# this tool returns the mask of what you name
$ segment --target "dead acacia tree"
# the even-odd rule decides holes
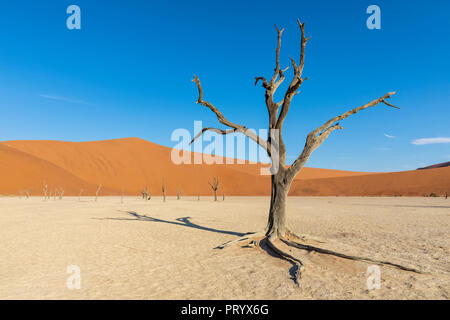
[[[48,185],[44,182],[43,192],[44,196],[44,201],[46,201],[48,196]]]
[[[149,189],[147,185],[141,193],[142,193],[142,198],[145,200],[150,200],[148,199]]]
[[[225,135],[239,132],[255,142],[268,153],[271,160],[271,195],[267,226],[264,231],[248,233],[243,238],[223,244],[217,248],[223,248],[232,243],[240,243],[245,242],[259,245],[275,253],[280,257],[289,261],[297,266],[296,279],[297,285],[304,266],[301,260],[288,253],[288,247],[293,247],[302,250],[318,252],[324,254],[328,254],[348,259],[364,261],[381,264],[390,265],[404,270],[420,272],[416,270],[387,262],[375,261],[371,259],[346,255],[306,244],[304,237],[300,237],[289,231],[286,226],[286,203],[289,190],[295,177],[304,166],[314,150],[318,148],[329,136],[334,131],[343,129],[338,122],[358,112],[380,104],[384,104],[390,107],[399,108],[386,102],[396,92],[389,92],[382,96],[363,105],[332,118],[308,134],[303,150],[295,161],[290,166],[286,166],[286,151],[282,133],[283,126],[293,99],[299,92],[299,88],[306,79],[302,77],[305,61],[305,48],[309,39],[305,35],[305,24],[298,21],[301,34],[300,45],[300,52],[298,61],[291,58],[293,75],[280,101],[275,100],[275,94],[286,78],[285,72],[290,68],[281,68],[280,61],[281,38],[284,29],[280,29],[275,26],[277,33],[277,44],[275,54],[275,68],[270,80],[260,76],[255,78],[255,86],[260,82],[265,90],[265,102],[268,113],[268,124],[269,134],[267,139],[261,138],[253,130],[249,130],[246,126],[229,121],[216,106],[205,100],[201,83],[196,74],[193,79],[198,89],[198,98],[197,103],[209,108],[216,116],[219,122],[229,129],[205,127],[193,138],[191,144],[206,131],[211,131],[221,135]]]
[[[58,190],[58,194],[59,200],[62,200],[64,194],[64,190],[65,189],[61,188]]]
[[[78,196],[78,200],[81,201],[81,197],[83,193],[83,189],[81,189]]]
[[[167,201],[166,200],[166,188],[164,180],[164,177],[162,180],[162,188],[163,202]]]
[[[95,198],[95,202],[97,202],[97,199],[99,195],[100,191],[102,187],[102,184],[99,184],[97,189],[96,191]]]
[[[209,184],[214,193],[214,201],[217,201],[217,191],[220,183],[219,178],[220,177],[214,177],[212,182],[208,181]]]
[[[181,199],[181,195],[182,195],[181,189],[178,189],[177,194],[177,200],[180,200]]]

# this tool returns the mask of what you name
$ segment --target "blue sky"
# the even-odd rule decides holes
[[[255,76],[270,76],[273,69],[276,38],[274,24],[285,28],[281,54],[282,66],[290,65],[289,56],[299,58],[299,33],[296,18],[306,21],[306,34],[312,37],[308,43],[304,75],[310,77],[292,104],[284,129],[288,161],[292,161],[301,151],[307,133],[333,116],[372,100],[394,90],[399,93],[389,101],[402,109],[398,110],[381,105],[342,121],[345,130],[336,132],[311,157],[308,166],[338,169],[369,171],[399,171],[450,160],[450,105],[450,1],[440,1],[264,1],[120,1],[116,0],[1,1],[0,11],[0,140],[41,139],[84,141],[131,137],[138,137],[167,146],[176,145],[169,137],[175,128],[186,128],[192,131],[194,120],[203,120],[204,126],[218,126],[214,115],[205,108],[195,104],[197,93],[195,85],[190,81],[195,73],[201,78],[206,98],[220,108],[227,118],[251,128],[266,128],[267,118],[263,88],[253,86]],[[71,3],[81,7],[82,30],[68,30],[66,26],[66,9]],[[381,30],[369,30],[366,26],[366,7],[376,3],[381,9]],[[420,140],[421,144],[413,144],[414,139],[434,139]]]

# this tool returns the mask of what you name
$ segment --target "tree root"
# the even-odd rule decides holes
[[[284,238],[280,238],[281,241],[288,245],[302,250],[306,250],[310,252],[313,251],[318,253],[330,255],[342,258],[356,261],[369,262],[381,265],[386,265],[391,266],[404,271],[415,272],[413,273],[423,274],[423,272],[414,268],[412,268],[397,264],[386,261],[381,261],[368,258],[348,255],[322,248],[309,245],[307,245],[292,241],[290,241]]]
[[[308,239],[307,237],[302,235],[302,236],[296,234],[289,230],[288,231],[287,229],[286,234],[289,238],[296,238],[297,240],[304,241],[312,241],[318,243],[325,243],[325,241],[323,241],[316,239],[312,238]]]
[[[241,247],[249,247],[258,246],[289,262],[293,265],[293,269],[291,269],[291,274],[294,281],[297,286],[300,286],[300,281],[305,269],[305,265],[300,259],[295,257],[278,246],[277,242],[281,241],[285,245],[310,252],[316,252],[322,254],[330,255],[349,260],[371,263],[393,267],[404,271],[413,272],[419,274],[424,274],[426,273],[417,269],[386,261],[382,261],[369,258],[349,255],[326,249],[307,244],[303,244],[299,242],[290,240],[292,238],[301,241],[309,241],[306,237],[296,235],[290,231],[286,231],[286,237],[280,237],[273,235],[267,235],[266,231],[246,233],[244,236],[237,239],[226,242],[214,248],[217,249],[223,249],[234,244],[241,244],[246,242],[248,244]],[[316,242],[323,243],[322,241],[316,240],[311,240]]]
[[[300,285],[300,280],[304,271],[305,268],[303,262],[299,259],[294,257],[288,253],[284,251],[275,245],[274,241],[274,237],[265,237],[261,242],[264,246],[264,244],[272,251],[277,255],[283,259],[288,261],[292,263],[294,268],[292,271],[292,276],[295,283],[299,288]]]
[[[257,232],[249,232],[244,235],[244,236],[237,239],[228,241],[214,248],[215,249],[223,249],[231,245],[238,243],[243,242],[247,240],[251,240],[253,238],[264,236],[265,232],[264,231],[261,231]]]

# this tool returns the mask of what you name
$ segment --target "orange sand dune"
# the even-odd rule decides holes
[[[182,194],[211,194],[208,182],[215,176],[219,176],[226,193],[237,195],[264,195],[270,190],[268,183],[258,183],[249,188],[248,183],[256,178],[269,181],[267,177],[262,177],[256,174],[256,165],[247,172],[248,165],[176,165],[171,160],[171,149],[137,138],[122,139],[79,143],[54,141],[11,141],[0,143],[47,161],[91,184],[96,185],[101,184],[113,191],[108,194],[119,194],[123,187],[126,194],[139,194],[145,186],[149,186],[152,195],[161,195],[161,183],[164,178],[168,195],[175,195],[181,188]]]
[[[164,178],[168,195],[175,195],[180,189],[184,195],[212,194],[207,181],[218,175],[221,180],[221,191],[229,195],[270,195],[270,177],[259,175],[260,168],[267,165],[256,164],[208,165],[176,165],[171,160],[172,149],[136,138],[114,140],[87,142],[36,141],[12,141],[0,142],[0,194],[17,194],[18,190],[30,188],[42,194],[42,185],[44,180],[51,187],[63,187],[66,195],[77,195],[82,187],[85,191],[85,195],[93,194],[98,184],[103,184],[103,195],[112,194],[117,195],[124,189],[126,194],[138,194],[148,184],[152,195],[161,195],[161,182]],[[420,195],[449,190],[450,168],[393,173],[367,173],[309,168],[304,168],[298,176],[291,189],[291,195]]]
[[[43,195],[44,184],[47,184],[49,193],[53,193],[55,189],[64,188],[65,194],[79,194],[81,188],[89,195],[95,192],[96,186],[86,182],[52,163],[29,154],[25,153],[13,148],[0,144],[0,193],[5,194],[17,194],[21,191],[28,190],[31,195]]]
[[[389,173],[371,174],[373,175],[352,176],[337,178],[315,179],[298,181],[294,181],[291,190],[291,194],[298,195],[303,195],[328,196],[332,195],[349,196],[420,196],[429,195],[433,193],[440,195],[450,194],[450,166],[444,168],[440,168]]]

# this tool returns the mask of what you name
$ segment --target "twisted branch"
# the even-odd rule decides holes
[[[191,142],[191,143],[200,136],[206,131],[210,130],[220,134],[227,134],[235,132],[239,132],[243,134],[254,141],[264,149],[270,156],[270,145],[267,141],[256,134],[256,133],[244,126],[228,121],[222,113],[214,105],[207,101],[203,100],[203,90],[199,78],[195,75],[192,81],[196,83],[199,93],[199,97],[196,103],[207,107],[216,115],[219,122],[235,130],[225,130],[214,128],[204,128]]]
[[[237,132],[239,132],[238,129],[230,129],[226,130],[215,128],[205,127],[193,138],[189,144],[191,144],[205,132],[207,131],[211,131],[221,135],[225,135]]]
[[[362,110],[378,105],[379,103],[383,103],[391,107],[401,109],[393,105],[386,102],[385,100],[391,97],[396,92],[389,92],[383,96],[357,108],[353,109],[331,119],[326,122],[322,125],[316,129],[310,132],[307,137],[304,149],[300,155],[294,162],[288,170],[288,174],[292,179],[299,172],[309,158],[312,152],[320,146],[328,137],[333,131],[343,129],[343,127],[339,125],[339,121],[344,119]]]

